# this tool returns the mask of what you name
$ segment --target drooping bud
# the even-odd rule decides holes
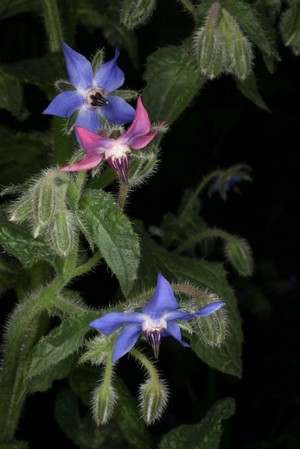
[[[53,171],[46,171],[36,184],[34,188],[33,199],[35,210],[35,217],[36,225],[42,228],[46,226],[52,219],[56,211],[57,207],[58,190],[56,185],[55,178],[58,172],[51,170]]]
[[[128,172],[128,184],[131,186],[136,186],[140,185],[147,179],[148,179],[151,174],[155,172],[157,164],[157,155],[153,152],[145,154],[141,152],[137,155],[138,156],[134,155],[134,159],[131,160],[130,166]]]
[[[223,62],[223,48],[219,30],[217,26],[219,19],[220,3],[215,1],[212,5],[206,18],[205,25],[199,28],[194,35],[193,40],[195,54],[200,72],[209,79],[214,79],[222,72]]]
[[[33,211],[33,203],[31,195],[25,194],[20,197],[17,201],[13,202],[9,209],[9,221],[19,223],[21,223],[31,218]]]
[[[124,0],[123,4],[124,4],[123,8],[121,12],[121,22],[129,29],[133,29],[142,24],[146,23],[150,18],[156,6],[156,0]]]
[[[214,313],[208,316],[204,317],[198,317],[194,320],[193,325],[193,330],[206,345],[214,347],[217,346],[217,347],[221,345],[225,339],[228,333],[227,330],[227,316],[225,308],[221,308]]]
[[[98,426],[105,424],[109,421],[113,413],[114,407],[117,400],[117,394],[114,388],[109,382],[108,386],[104,380],[95,390],[92,397],[92,410],[93,416]]]
[[[76,241],[76,237],[73,214],[67,209],[62,209],[57,212],[54,217],[52,229],[49,230],[50,234],[50,239],[53,249],[58,255],[62,257],[66,257],[71,251]]]
[[[223,44],[223,54],[224,52],[223,62],[225,71],[236,75],[238,79],[243,81],[250,75],[252,68],[253,56],[252,47],[250,42],[243,33],[240,27],[234,18],[226,9],[222,8],[221,10],[222,16],[219,23],[219,30]]]
[[[168,389],[164,381],[158,378],[149,378],[144,383],[140,385],[139,390],[139,406],[144,420],[147,425],[151,424],[160,418],[167,404],[169,394],[168,393]]]
[[[225,254],[227,258],[232,265],[241,276],[251,276],[253,272],[253,260],[251,250],[249,245],[247,241],[239,237],[233,237],[230,239],[225,241],[225,247],[224,245]]]

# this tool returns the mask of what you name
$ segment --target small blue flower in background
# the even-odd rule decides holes
[[[68,74],[71,82],[75,90],[67,90],[57,95],[43,112],[43,114],[49,114],[65,118],[70,117],[75,111],[79,111],[74,125],[83,127],[89,130],[96,132],[103,127],[98,114],[110,123],[119,125],[128,123],[133,120],[135,113],[134,108],[128,104],[125,100],[116,95],[109,95],[124,84],[124,72],[118,67],[117,62],[120,50],[116,49],[114,58],[106,63],[102,64],[94,75],[91,63],[82,55],[71,49],[68,45],[63,42],[62,44],[65,57]]]
[[[157,358],[162,337],[167,336],[171,336],[181,343],[182,346],[188,347],[189,345],[183,341],[179,325],[176,320],[180,320],[187,321],[200,316],[207,316],[214,312],[223,306],[225,303],[220,301],[211,303],[203,307],[194,313],[190,313],[178,310],[179,306],[172,290],[171,285],[159,272],[157,286],[151,301],[139,312],[111,312],[91,322],[89,325],[105,334],[109,334],[115,331],[124,324],[126,324],[116,339],[112,360],[115,362],[128,352],[134,346],[143,331],[148,342],[152,347],[155,357]]]

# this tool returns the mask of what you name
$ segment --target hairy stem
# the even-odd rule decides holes
[[[45,26],[49,41],[50,52],[57,52],[61,50],[61,42],[63,39],[63,35],[60,17],[58,6],[56,0],[42,0],[43,14],[45,22]]]
[[[209,229],[209,230],[198,233],[194,235],[186,241],[179,246],[175,251],[176,254],[180,254],[192,247],[203,240],[209,238],[221,238],[224,240],[228,240],[232,239],[232,235],[225,231],[218,229]]]
[[[118,203],[119,207],[123,210],[125,206],[126,201],[128,194],[128,185],[126,184],[120,183],[119,191],[118,196]]]
[[[179,0],[188,11],[193,15],[195,15],[196,10],[194,6],[190,0]]]

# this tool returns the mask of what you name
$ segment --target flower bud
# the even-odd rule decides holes
[[[208,316],[204,317],[197,317],[193,326],[194,331],[199,337],[208,346],[217,347],[221,345],[225,339],[227,335],[227,318],[226,311],[223,307],[212,314]]]
[[[61,257],[65,257],[69,254],[72,249],[75,242],[75,229],[73,215],[71,212],[66,209],[63,209],[58,211],[55,215],[52,228],[50,231],[50,240],[54,251]]]
[[[18,201],[13,202],[9,209],[9,221],[19,223],[21,223],[27,220],[30,220],[33,210],[33,203],[31,195],[26,194],[22,196],[17,200]]]
[[[248,276],[252,275],[253,271],[253,260],[250,247],[246,240],[239,237],[233,237],[225,242],[225,246],[224,248],[226,257],[232,265],[241,276]]]
[[[53,172],[49,171],[44,174],[46,175],[41,177],[34,187],[33,200],[34,205],[35,209],[35,221],[37,226],[42,228],[46,226],[50,222],[54,215],[56,211],[57,205],[57,187],[55,183],[55,176],[56,172],[52,171]]]
[[[219,2],[214,2],[210,9],[206,19],[205,25],[197,30],[193,38],[194,50],[200,72],[209,79],[213,79],[221,73],[223,64],[222,47],[222,43],[217,25],[219,18],[219,14],[220,6]]]
[[[160,418],[167,404],[168,398],[168,389],[164,382],[157,378],[148,378],[146,382],[140,385],[139,390],[139,406],[142,413],[143,418],[147,425],[151,424],[155,421]]]
[[[243,81],[250,75],[252,67],[253,55],[251,44],[241,30],[239,25],[230,13],[226,9],[222,8],[222,16],[219,25],[219,30],[222,37],[223,44],[224,60],[224,67],[225,71],[235,74],[237,78]]]
[[[93,393],[92,402],[92,410],[93,416],[98,426],[102,424],[106,424],[110,419],[112,415],[117,398],[117,393],[113,387],[109,382],[108,386],[104,380],[95,390]]]
[[[133,29],[141,24],[145,23],[149,20],[156,5],[156,0],[125,0],[123,8],[121,12],[121,22],[129,29]]]

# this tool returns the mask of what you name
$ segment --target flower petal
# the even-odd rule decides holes
[[[75,126],[75,130],[81,144],[84,149],[89,153],[97,149],[97,152],[102,153],[105,149],[109,149],[113,147],[115,143],[115,140],[111,138],[107,138],[99,135],[82,127]]]
[[[126,132],[118,138],[118,142],[126,144],[130,141],[132,141],[138,137],[148,134],[151,126],[148,114],[142,103],[141,97],[139,97],[137,102],[137,106],[135,116],[132,123]]]
[[[128,352],[135,344],[141,332],[141,325],[135,324],[129,324],[123,329],[117,338],[116,341],[112,358],[113,362],[115,362]]]
[[[69,171],[73,172],[76,171],[82,171],[90,169],[95,167],[100,163],[104,156],[104,154],[96,153],[98,152],[92,152],[94,153],[90,153],[87,157],[82,160],[71,165],[68,165],[60,168],[60,171]]]
[[[75,88],[80,89],[86,89],[92,86],[93,78],[93,73],[91,63],[82,55],[78,53],[71,48],[66,44],[62,42],[63,49],[65,57],[67,69],[71,82]]]
[[[128,143],[129,147],[133,149],[137,149],[144,148],[147,144],[151,142],[156,135],[158,134],[158,130],[157,130],[145,136],[142,136],[131,139]]]
[[[171,336],[181,343],[180,344],[185,347],[190,347],[190,345],[189,344],[182,340],[181,331],[179,326],[177,322],[173,321],[169,322],[168,323],[167,328],[164,332],[164,336]]]
[[[197,317],[198,316],[207,316],[211,314],[223,306],[225,303],[221,301],[217,301],[219,302],[214,302],[206,305],[196,312],[194,313],[190,313],[178,310],[171,311],[166,313],[163,317],[167,322],[175,320],[185,320],[185,321],[193,319]]]
[[[125,77],[124,73],[118,66],[116,62],[120,54],[119,50],[116,49],[114,58],[111,60],[101,65],[97,71],[94,77],[94,86],[103,89],[105,93],[109,93],[118,88],[124,84]]]
[[[85,100],[83,96],[76,91],[66,91],[60,93],[53,99],[49,105],[43,112],[43,114],[55,115],[61,117],[66,118],[70,116],[78,109],[83,105]]]
[[[134,118],[135,113],[135,109],[130,105],[126,101],[120,97],[116,96],[107,96],[106,99],[108,100],[109,104],[100,108],[99,112],[104,118],[106,120],[111,123],[116,124],[125,124],[131,122]]]
[[[138,312],[127,313],[121,312],[111,312],[89,323],[89,326],[93,327],[101,331],[102,333],[107,334],[111,333],[118,329],[122,325],[126,323],[140,323],[139,327],[141,330],[141,325],[145,320],[145,316]]]
[[[80,109],[80,110],[75,122],[74,126],[80,126],[87,129],[91,131],[97,132],[98,131],[102,128],[102,125],[97,113],[97,111],[86,106],[85,106]]]
[[[174,310],[178,310],[178,304],[173,292],[171,286],[167,280],[163,276],[160,272],[158,276],[157,286],[155,290],[154,294],[149,304],[142,309],[142,312],[148,315],[153,319],[158,319],[162,317],[167,311]]]

